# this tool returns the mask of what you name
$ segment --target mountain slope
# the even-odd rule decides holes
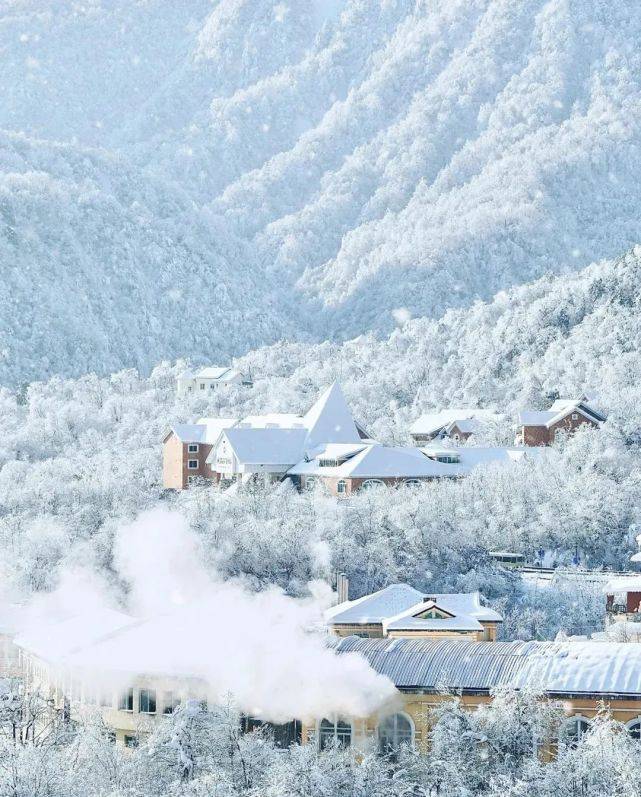
[[[277,344],[250,354],[240,362],[256,376],[254,391],[247,395],[247,406],[238,407],[239,395],[217,397],[215,411],[222,415],[263,410],[301,411],[323,386],[338,378],[357,416],[374,434],[395,435],[404,430],[420,413],[449,406],[481,406],[505,409],[512,419],[523,407],[544,408],[557,396],[572,397],[587,392],[601,405],[624,434],[636,439],[641,425],[641,280],[641,246],[620,258],[595,264],[575,274],[544,278],[465,309],[450,310],[440,319],[418,319],[409,321],[382,341],[369,334],[341,344]]]
[[[103,372],[131,365],[147,370],[162,358],[179,356],[186,350],[201,357],[223,362],[255,345],[288,333],[288,314],[267,280],[255,280],[248,249],[229,235],[220,220],[198,209],[174,187],[145,179],[121,158],[68,145],[52,145],[13,135],[0,135],[0,265],[3,287],[0,297],[0,383],[13,384],[58,373],[77,374],[92,370]]]
[[[574,272],[599,259],[615,257],[641,240],[641,184],[633,167],[641,156],[641,7],[634,1],[578,0],[296,0],[191,0],[169,5],[159,0],[111,0],[78,5],[45,0],[12,0],[0,10],[0,127],[30,136],[29,155],[6,156],[0,166],[8,212],[34,221],[41,247],[23,247],[18,258],[5,239],[5,262],[21,266],[11,277],[14,310],[1,313],[2,349],[13,347],[0,378],[21,379],[43,374],[140,365],[174,354],[215,360],[281,337],[343,340],[362,333],[390,334],[398,317],[434,317],[550,273]],[[43,327],[35,304],[29,311],[30,336],[17,309],[67,281],[65,293],[47,300],[57,308],[73,296],[97,307],[91,316],[73,311]],[[110,322],[113,280],[120,280],[130,327]],[[61,157],[75,160],[71,183],[56,197]],[[92,222],[84,233],[84,179],[94,186]],[[48,179],[24,180],[34,157]],[[191,297],[189,311],[166,301],[166,295]],[[80,316],[78,344],[64,341]],[[39,348],[45,336],[52,342],[45,358]],[[113,195],[114,172],[123,175]],[[143,206],[144,226],[135,214]]]

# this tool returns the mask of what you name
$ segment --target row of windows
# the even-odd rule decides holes
[[[138,695],[138,710],[140,713],[151,714],[157,713],[157,701],[156,690],[148,689],[140,689]],[[162,699],[162,714],[170,714],[176,709],[180,702],[179,697],[172,692],[164,692]],[[134,708],[134,689],[130,688],[120,695],[118,703],[118,710],[133,712]]]
[[[382,720],[377,729],[378,748],[380,753],[386,755],[393,755],[404,745],[413,745],[414,739],[414,730],[412,722],[408,716],[400,713],[389,716]],[[323,719],[319,726],[318,738],[320,749],[325,749],[331,746],[350,747],[352,739],[352,726],[347,721]],[[576,716],[567,720],[561,732],[561,740],[568,746],[576,746],[584,734],[589,731],[591,724],[589,720],[581,716]],[[636,718],[626,725],[627,732],[633,739],[641,741],[641,718]]]
[[[403,745],[412,745],[414,740],[414,728],[412,722],[408,716],[400,713],[389,716],[382,720],[377,729],[378,748],[380,753],[384,755],[392,755],[398,752]],[[323,719],[319,725],[318,736],[318,742],[321,750],[332,746],[347,747],[351,746],[352,736],[352,725],[344,720],[335,720]]]
[[[386,486],[385,482],[379,479],[366,479],[361,485],[360,489],[363,490],[375,489]],[[342,479],[337,482],[337,494],[341,495],[347,493],[347,482]],[[305,488],[309,490],[315,489],[317,482],[316,478],[312,477],[307,477],[305,481]],[[407,486],[412,487],[421,486],[422,482],[418,479],[408,479],[402,482],[403,486]]]

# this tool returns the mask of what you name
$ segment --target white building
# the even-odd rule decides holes
[[[195,394],[206,395],[211,391],[223,386],[233,384],[252,385],[251,377],[243,375],[241,372],[230,367],[205,367],[197,371],[185,371],[177,377],[177,395],[191,395]]]
[[[280,481],[294,465],[328,443],[355,445],[366,439],[367,433],[354,419],[338,384],[334,383],[326,390],[305,415],[275,413],[244,417],[234,428],[225,430],[207,458],[212,472],[229,481],[245,481],[250,477],[262,476],[266,481]]]

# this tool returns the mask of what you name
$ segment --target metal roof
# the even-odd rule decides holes
[[[472,642],[448,639],[438,640],[399,638],[365,639],[351,636],[329,642],[338,653],[359,652],[378,673],[389,677],[399,689],[419,689],[436,692],[446,688],[468,691],[489,691],[497,687],[534,688],[552,694],[618,695],[641,697],[641,645],[633,643],[609,643],[589,641],[537,642]]]

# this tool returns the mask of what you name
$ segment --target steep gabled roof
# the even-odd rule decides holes
[[[519,413],[519,424],[525,426],[544,426],[548,428],[564,418],[569,414],[573,412],[577,412],[598,424],[602,423],[607,419],[604,415],[588,404],[584,398],[578,399],[559,399],[553,402],[549,410],[545,411],[523,411]]]
[[[351,411],[337,382],[334,382],[318,399],[303,418],[303,422],[308,431],[307,447],[311,447],[323,443],[345,443],[360,442],[361,438],[353,418]]]

